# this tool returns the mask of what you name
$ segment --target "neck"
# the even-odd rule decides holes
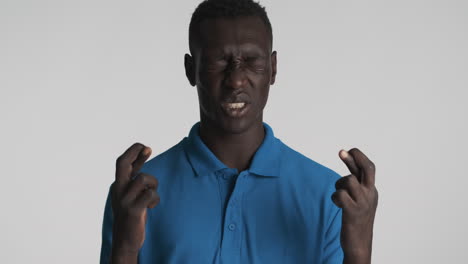
[[[202,119],[201,121],[199,133],[202,140],[220,161],[230,168],[236,168],[240,172],[249,168],[253,156],[263,141],[265,133],[262,121],[257,122],[241,133],[230,133],[224,130],[208,121]]]

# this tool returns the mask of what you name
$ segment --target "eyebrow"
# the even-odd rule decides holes
[[[257,45],[247,44],[243,44],[239,46],[241,47],[235,47],[235,52],[241,56],[249,55],[252,56],[266,57],[267,53],[261,48]],[[232,53],[233,50],[229,48],[228,46],[226,51],[222,48],[217,49],[211,53],[207,53],[207,55],[211,56],[215,56],[223,54],[232,54],[233,52]]]

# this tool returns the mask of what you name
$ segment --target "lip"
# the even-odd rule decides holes
[[[250,103],[246,102],[244,102],[245,104],[242,108],[238,108],[238,109],[228,107],[229,102],[226,102],[221,104],[222,110],[223,108],[224,113],[230,117],[235,118],[240,118],[246,115],[250,108]],[[239,103],[243,101],[241,101],[236,102]]]
[[[222,103],[237,103],[244,102],[247,104],[251,103],[250,102],[250,97],[245,93],[240,93],[238,94],[233,94],[229,96],[224,97],[222,101]]]

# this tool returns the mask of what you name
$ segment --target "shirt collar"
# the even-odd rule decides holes
[[[276,138],[274,136],[272,128],[268,124],[264,123],[263,124],[265,131],[265,136],[262,143],[255,153],[248,172],[261,176],[272,177],[280,177],[280,170],[281,146],[280,141]],[[202,141],[199,135],[200,122],[193,125],[190,131],[184,147],[186,153],[189,161],[192,167],[198,176],[208,175],[217,171],[228,168],[225,164],[222,163]]]

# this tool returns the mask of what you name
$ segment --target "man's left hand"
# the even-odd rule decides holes
[[[345,263],[370,263],[372,249],[373,227],[378,200],[378,193],[375,184],[375,166],[358,148],[354,148],[349,151],[341,150],[339,156],[349,169],[351,174],[340,179],[335,183],[336,191],[332,196],[333,202],[339,207],[343,209],[342,216],[341,244],[345,257]]]

